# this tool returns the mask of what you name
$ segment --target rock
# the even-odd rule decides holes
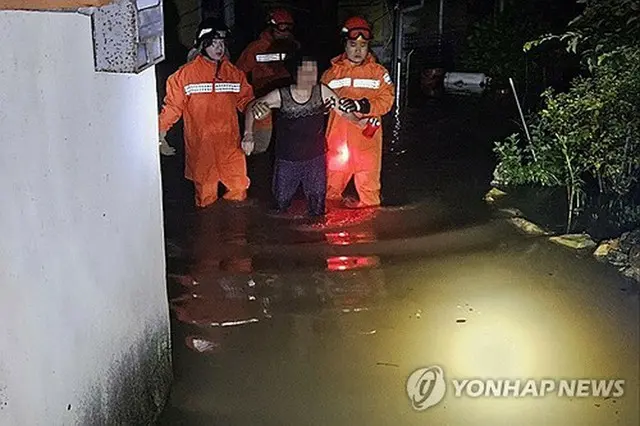
[[[600,244],[596,249],[593,254],[593,255],[597,257],[602,258],[608,257],[613,250],[618,250],[620,243],[619,239],[613,239],[611,240],[606,240],[600,243]]]
[[[498,212],[499,212],[501,217],[513,218],[514,217],[521,217],[524,215],[523,214],[519,209],[515,208],[502,208],[504,209],[499,209]]]
[[[531,235],[550,235],[551,233],[543,229],[534,223],[527,220],[523,218],[516,217],[508,219],[508,221],[517,227],[524,232]]]
[[[620,243],[621,245],[625,244],[627,237],[628,239],[629,232],[625,232],[619,237]]]
[[[488,203],[493,203],[498,199],[503,197],[508,194],[494,187],[484,196],[484,201]]]
[[[559,244],[575,249],[579,249],[592,248],[596,246],[596,244],[591,238],[588,234],[567,234],[563,235],[550,237],[550,241]]]
[[[628,254],[618,249],[612,249],[607,256],[607,261],[611,263],[612,265],[617,266],[622,266],[627,264],[628,260]]]
[[[637,281],[640,281],[640,269],[630,266],[625,266],[627,267],[623,267],[619,268],[619,270],[624,276]]]
[[[629,250],[628,257],[628,262],[632,267],[640,270],[640,245],[635,245]]]
[[[627,237],[627,241],[631,244],[640,244],[640,229],[637,229],[630,232]]]
[[[640,245],[640,229],[637,229],[630,232],[626,232],[621,236],[620,241],[620,246],[623,251],[629,251],[633,246]]]

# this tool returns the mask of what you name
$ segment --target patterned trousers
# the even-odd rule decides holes
[[[277,209],[281,211],[285,211],[289,208],[294,195],[299,185],[302,184],[304,194],[307,200],[307,205],[308,213],[312,216],[320,216],[325,214],[326,180],[326,156],[322,155],[311,160],[303,161],[291,161],[276,159],[275,166],[272,191],[277,205]]]

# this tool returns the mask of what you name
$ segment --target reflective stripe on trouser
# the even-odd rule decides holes
[[[246,199],[250,181],[247,175],[246,161],[244,156],[241,155],[226,163],[225,167],[218,172],[217,175],[203,182],[194,182],[195,186],[195,202],[198,207],[205,207],[213,203],[217,200],[218,183],[220,182],[227,188],[227,192],[223,196],[224,199],[235,201],[242,201]]]
[[[372,206],[380,205],[380,170],[368,171],[363,171],[354,173],[350,172],[334,171],[328,171],[327,188],[327,199],[334,200],[340,200],[344,191],[352,176],[354,177],[354,181],[358,194],[361,203]]]
[[[302,184],[304,194],[307,200],[307,208],[310,215],[323,215],[325,211],[326,185],[327,181],[326,174],[326,157],[323,155],[311,160],[305,161],[296,161],[276,160],[273,184],[273,193],[277,206],[278,210],[285,210],[289,208],[294,195],[299,185]]]

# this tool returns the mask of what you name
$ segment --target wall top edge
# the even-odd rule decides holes
[[[39,11],[75,11],[79,9],[91,7],[100,7],[112,3],[117,0],[0,0],[0,10],[16,10]]]

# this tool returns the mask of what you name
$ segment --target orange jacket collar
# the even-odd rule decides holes
[[[215,62],[211,60],[206,57],[201,53],[199,53],[196,59],[202,63],[213,67],[219,64],[220,68],[221,67],[226,63],[230,62],[229,58],[225,52],[225,54],[218,63]]]

